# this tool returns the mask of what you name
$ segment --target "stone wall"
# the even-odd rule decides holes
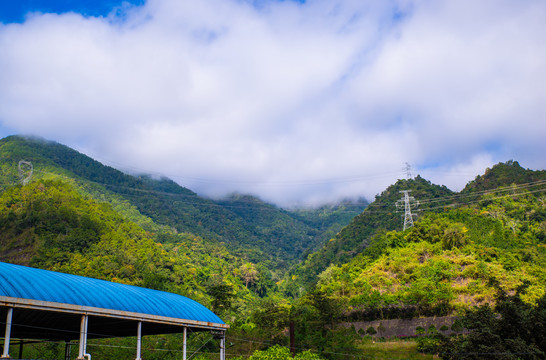
[[[418,335],[416,332],[416,328],[421,327],[426,330],[433,325],[440,333],[447,335],[454,333],[451,329],[452,325],[457,318],[452,316],[445,316],[443,317],[433,317],[408,319],[377,320],[373,321],[359,322],[343,323],[340,325],[349,328],[355,327],[354,328],[357,333],[362,329],[360,333],[364,333],[371,325],[377,332],[376,337],[392,337],[413,336]],[[440,331],[440,328],[445,325],[450,329],[445,331]]]

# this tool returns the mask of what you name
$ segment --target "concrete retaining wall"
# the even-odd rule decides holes
[[[418,335],[416,332],[416,328],[421,327],[427,330],[433,325],[438,331],[445,335],[448,335],[454,333],[451,329],[452,325],[457,318],[452,316],[446,316],[442,317],[433,317],[410,319],[377,320],[373,321],[361,322],[343,323],[340,325],[349,328],[355,327],[354,328],[357,333],[361,329],[363,334],[371,326],[378,332],[373,336],[382,337],[392,337],[413,336]],[[445,325],[450,329],[445,331],[440,331],[440,328]]]

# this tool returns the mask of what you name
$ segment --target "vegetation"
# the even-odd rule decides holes
[[[401,220],[400,216],[402,213],[396,208],[395,204],[402,197],[400,190],[412,190],[412,195],[417,198],[433,200],[440,199],[436,203],[432,203],[436,208],[448,202],[444,199],[454,194],[450,190],[442,186],[433,185],[428,181],[418,176],[414,179],[401,180],[388,188],[371,203],[361,214],[357,216],[333,238],[328,241],[320,250],[307,256],[303,263],[291,269],[284,288],[287,295],[296,296],[300,293],[300,288],[307,289],[318,281],[317,275],[332,265],[341,265],[348,262],[369,246],[375,234],[381,232],[400,228]]]
[[[153,236],[134,223],[126,220],[114,211],[110,205],[81,197],[70,185],[60,181],[39,181],[23,187],[13,187],[0,195],[0,229],[1,259],[37,267],[173,292],[193,298],[207,305],[214,303],[217,308],[229,308],[227,299],[220,299],[214,287],[227,286],[241,300],[255,296],[256,292],[244,279],[238,268],[244,264],[244,260],[231,255],[225,247],[188,234],[164,233],[159,237],[170,240],[162,244],[154,241]],[[255,278],[254,287],[261,286]]]
[[[546,178],[546,170],[535,171],[523,168],[517,161],[510,160],[505,163],[499,163],[492,168],[488,168],[483,175],[478,175],[473,181],[469,182],[462,192],[464,194],[481,192],[514,184],[529,184],[537,182],[543,182]]]
[[[194,299],[216,311],[231,327],[227,338],[229,354],[253,359],[289,357],[287,329],[293,324],[300,359],[355,359],[380,358],[387,348],[417,359],[431,358],[418,352],[440,353],[447,358],[457,358],[477,347],[486,352],[496,347],[510,354],[519,351],[543,357],[544,341],[539,335],[546,291],[546,172],[522,169],[514,160],[494,166],[458,194],[419,177],[394,183],[368,205],[362,199],[314,209],[283,210],[251,196],[238,194],[216,201],[203,198],[167,179],[131,176],[105,166],[65,146],[36,139],[9,137],[0,141],[0,260],[178,293]],[[465,328],[480,336],[441,337],[449,328],[422,328],[423,338],[398,341],[382,339],[385,329],[381,324],[356,333],[353,328],[340,326],[341,321],[391,319],[456,314],[465,315],[450,328],[460,333]],[[149,337],[143,350],[147,359],[177,359],[178,335]],[[402,220],[394,204],[402,197],[401,190],[407,190],[422,203],[414,227],[400,232]],[[132,339],[106,339],[89,342],[98,357],[127,357]],[[199,359],[205,359],[218,348],[209,333],[192,334],[190,344],[201,346]],[[60,344],[35,345],[29,352],[33,357],[57,357],[63,349]],[[20,185],[17,164],[22,159],[32,162],[35,173],[28,185]],[[506,322],[519,325],[507,334]],[[446,348],[457,349],[457,355],[447,354]],[[161,355],[152,349],[163,348]]]
[[[417,342],[413,340],[403,339],[383,340],[375,341],[370,338],[362,341],[359,347],[362,354],[362,359],[369,360],[367,359],[380,360],[427,360],[435,358],[432,354],[425,354],[417,350]]]
[[[487,196],[476,206],[449,210],[439,214],[429,213],[410,230],[378,233],[372,240],[369,246],[350,262],[341,266],[331,266],[319,275],[318,289],[341,300],[347,319],[395,318],[452,314],[458,310],[493,302],[499,288],[507,292],[513,292],[522,284],[527,282],[531,284],[520,296],[528,303],[534,303],[546,293],[546,245],[544,236],[546,212],[543,203],[546,198],[536,196],[524,190],[518,190],[518,196],[497,197]]]
[[[251,360],[260,360],[264,359],[279,360],[287,360],[291,359],[302,360],[321,360],[322,358],[318,355],[309,351],[306,351],[298,353],[293,357],[288,348],[277,345],[271,347],[266,350],[258,350],[254,352],[251,356],[246,359]],[[234,360],[242,360],[244,357],[235,357]]]
[[[440,337],[434,346],[430,348],[431,352],[438,353],[442,359],[544,359],[546,355],[546,296],[543,296],[534,306],[525,302],[516,294],[509,296],[505,292],[501,292],[494,308],[488,304],[468,310],[462,320],[464,326],[470,333],[451,337]]]
[[[63,145],[37,138],[11,136],[0,140],[0,191],[18,183],[18,161],[23,160],[31,162],[34,168],[33,179],[59,179],[73,184],[79,193],[101,202],[108,202],[122,215],[147,230],[157,232],[159,227],[168,227],[179,233],[189,233],[221,243],[228,244],[232,253],[253,263],[259,263],[280,276],[288,266],[295,263],[304,252],[315,248],[329,229],[312,222],[305,221],[295,213],[285,211],[250,196],[235,196],[219,201],[204,198],[166,178],[155,179],[149,176],[131,176],[104,165],[78,152]],[[350,221],[349,217],[338,218],[330,222],[333,226],[342,227]]]

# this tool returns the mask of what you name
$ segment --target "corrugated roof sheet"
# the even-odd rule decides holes
[[[116,310],[182,319],[224,324],[220,318],[207,308],[193,300],[176,294],[79,276],[38,269],[0,262],[0,296],[35,300]]]

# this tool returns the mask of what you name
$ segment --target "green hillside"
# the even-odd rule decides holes
[[[287,280],[286,288],[288,293],[293,293],[294,289],[302,286],[307,287],[318,280],[317,275],[323,271],[332,264],[339,265],[348,262],[368,247],[373,236],[378,233],[401,228],[403,224],[403,211],[397,208],[396,203],[403,197],[402,190],[411,190],[411,195],[416,199],[426,199],[425,204],[420,207],[421,211],[430,208],[438,209],[441,205],[446,204],[446,197],[453,196],[453,192],[444,186],[434,185],[419,176],[414,179],[399,180],[384,191],[360,214],[356,217],[334,237],[329,240],[320,250],[311,254],[303,261],[302,265],[291,270],[291,278]]]
[[[154,235],[116,213],[110,205],[81,195],[68,183],[57,180],[39,180],[25,186],[12,187],[0,194],[0,261],[4,261],[135,285],[178,293],[192,298],[209,305],[214,304],[215,286],[225,285],[240,301],[257,296],[251,286],[245,285],[245,276],[240,269],[247,263],[242,259],[230,254],[225,247],[192,235],[170,233],[170,243],[161,244],[154,241]],[[256,286],[258,282],[253,280],[252,285]]]
[[[505,163],[500,163],[491,168],[486,169],[485,173],[476,177],[473,181],[469,182],[461,192],[463,194],[472,194],[478,192],[483,192],[501,187],[505,187],[509,185],[518,185],[529,184],[529,187],[533,187],[536,182],[546,181],[546,170],[535,171],[521,167],[517,161],[510,160]]]
[[[457,193],[419,177],[396,181],[367,205],[364,201],[348,201],[315,209],[284,210],[251,196],[236,194],[219,201],[205,199],[169,180],[124,174],[62,145],[37,139],[12,137],[0,140],[0,260],[179,293],[210,307],[232,326],[227,336],[233,353],[247,355],[273,344],[288,345],[287,327],[293,321],[296,331],[296,340],[300,349],[313,349],[327,359],[365,358],[359,350],[364,344],[357,332],[337,326],[342,321],[400,318],[452,314],[481,305],[493,303],[500,294],[516,294],[531,307],[546,295],[546,172],[526,170],[513,160],[493,166]],[[396,206],[406,190],[420,203],[412,208],[416,215],[414,226],[402,232],[403,210]],[[31,161],[34,171],[28,184],[21,186],[18,171],[19,160]],[[167,337],[160,340],[175,347],[178,338]],[[174,359],[174,354],[157,358]]]
[[[318,238],[316,242],[318,246],[322,246],[327,241],[332,238],[351,222],[354,217],[360,215],[369,204],[367,200],[363,198],[359,198],[355,200],[347,199],[335,204],[324,205],[317,208],[301,208],[290,211],[290,214],[300,220],[314,228],[319,229]],[[318,248],[308,250],[316,251]]]
[[[82,195],[75,185],[63,180],[36,180],[24,186],[13,186],[0,193],[0,261],[15,263],[172,292],[187,296],[212,309],[231,325],[228,339],[232,352],[251,355],[255,350],[266,348],[269,341],[284,343],[285,337],[281,335],[291,306],[290,301],[276,294],[270,272],[261,263],[255,264],[230,253],[226,245],[185,233],[181,234],[152,224],[151,227],[161,229],[161,233],[150,232],[116,212],[110,204]],[[106,347],[95,351],[108,359],[115,350],[121,358],[130,358],[132,350],[124,339],[106,340]],[[48,353],[49,358],[57,358],[63,351],[63,344],[36,345],[36,354]],[[164,348],[177,348],[181,338],[173,335],[154,339]],[[210,334],[190,338],[190,343],[199,348]],[[173,353],[147,356],[154,359],[175,359],[179,354]],[[315,316],[317,309],[300,319],[297,324],[309,324],[309,316]],[[168,239],[163,243],[157,242],[158,238]],[[29,353],[34,353],[34,346],[30,345]],[[253,341],[240,341],[251,337]]]
[[[236,214],[243,222],[243,227],[252,233],[258,239],[269,239],[269,243],[274,247],[270,251],[275,251],[275,255],[280,258],[291,259],[298,258],[307,249],[314,246],[316,237],[319,231],[294,218],[287,211],[280,209],[273,205],[266,203],[255,197],[248,195],[234,194],[226,198],[216,202],[221,206]]]
[[[63,145],[41,139],[15,136],[0,140],[0,169],[1,187],[5,189],[19,182],[18,164],[21,159],[32,163],[34,170],[32,179],[62,179],[75,185],[79,192],[98,201],[106,201],[127,218],[151,231],[158,231],[149,226],[172,228],[181,233],[190,233],[205,238],[228,244],[232,252],[254,263],[261,263],[271,269],[286,269],[288,265],[295,263],[304,251],[315,248],[321,239],[320,234],[326,230],[314,227],[287,212],[249,196],[227,199],[217,202],[204,198],[166,178],[156,179],[146,176],[131,176],[104,165],[78,152]],[[158,241],[167,241],[164,237]]]
[[[0,194],[0,260],[10,262],[179,293],[210,307],[232,326],[230,333],[234,338],[249,336],[266,341],[273,339],[285,343],[281,334],[286,324],[285,316],[292,307],[291,300],[276,294],[278,275],[271,270],[293,261],[297,255],[316,243],[321,231],[331,226],[340,226],[340,219],[334,217],[328,225],[315,228],[295,215],[248,196],[231,197],[218,203],[204,199],[168,180],[129,176],[99,163],[64,146],[38,139],[11,137],[0,141],[0,162],[2,190]],[[225,218],[240,222],[249,236],[247,243],[238,238],[231,242],[222,234],[231,224]],[[209,236],[195,235],[179,224],[173,213],[188,214],[193,212],[198,214],[186,217],[191,227],[207,229]],[[29,183],[21,186],[17,166],[20,160],[31,162],[34,170]],[[298,325],[308,324],[319,310],[313,304],[304,306],[307,316],[299,317]],[[321,343],[316,336],[322,332],[322,322],[312,326],[310,335],[302,334],[303,339],[311,339],[309,345]],[[257,349],[255,345],[238,341],[237,351],[250,354]],[[176,343],[179,339],[168,337],[163,342]],[[285,239],[289,237],[302,239],[291,244]],[[201,203],[205,203],[214,210],[204,211]],[[224,227],[215,233],[213,224]],[[237,228],[228,229],[238,237]],[[328,214],[324,214],[324,223],[328,223]]]
[[[231,196],[216,202],[221,206],[235,213],[243,219],[245,228],[249,229],[260,237],[271,238],[274,245],[286,253],[291,253],[299,258],[305,252],[310,252],[321,246],[325,240],[334,235],[365,209],[367,203],[363,198],[356,202],[346,200],[334,205],[325,205],[318,208],[303,208],[292,210],[286,210],[280,209],[273,205],[268,204],[253,196],[238,194],[232,194]],[[292,241],[295,237],[298,241]]]
[[[338,266],[332,265],[320,274],[317,289],[340,301],[348,319],[390,318],[409,317],[424,315],[446,315],[462,309],[493,302],[500,291],[513,294],[521,285],[527,285],[521,296],[524,301],[533,303],[546,294],[546,179],[544,172],[534,172],[532,177],[507,177],[505,181],[522,181],[505,187],[490,189],[468,204],[468,199],[462,192],[459,198],[451,198],[451,206],[440,213],[427,212],[410,230],[377,233],[372,239],[368,247],[348,263]],[[496,173],[500,167],[504,175],[507,164],[501,164],[487,172]],[[521,171],[517,163],[507,163],[517,174]]]

